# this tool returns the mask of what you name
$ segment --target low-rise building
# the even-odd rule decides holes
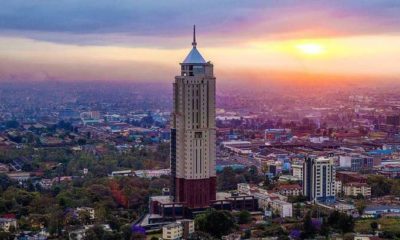
[[[286,196],[297,196],[302,195],[302,187],[298,184],[281,184],[283,185],[279,185],[276,190],[280,193],[279,194]]]
[[[298,164],[294,164],[290,167],[292,167],[292,175],[297,178],[302,180],[303,178],[303,166]]]
[[[361,195],[367,198],[371,197],[371,187],[367,185],[369,184],[363,183],[348,183],[343,186],[343,192],[345,196],[356,196]]]
[[[174,223],[173,223],[163,226],[162,231],[162,238],[166,240],[174,240],[181,239],[183,236],[183,226],[180,224],[176,222]]]
[[[364,214],[367,215],[381,215],[392,214],[396,214],[400,215],[400,206],[396,205],[376,205],[374,206],[367,206],[364,211]]]
[[[4,218],[0,218],[0,229],[1,229],[6,232],[10,232],[13,228],[15,230],[17,227],[17,220],[14,218],[6,218],[2,217]]]
[[[184,219],[173,223],[163,226],[162,231],[162,238],[168,240],[186,239],[195,231],[194,228],[194,220]]]
[[[7,175],[10,179],[22,182],[29,180],[31,177],[31,173],[29,172],[8,172]]]
[[[290,203],[285,201],[279,200],[275,200],[270,202],[271,208],[282,217],[292,217],[292,203]]]

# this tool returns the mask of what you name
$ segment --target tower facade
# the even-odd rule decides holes
[[[210,62],[206,62],[197,49],[195,30],[194,26],[192,49],[188,55],[180,65],[181,69],[180,75],[175,77],[175,81],[173,84],[173,107],[171,129],[171,163],[172,189],[171,193],[175,202],[180,202],[190,208],[201,208],[209,206],[210,202],[216,199],[216,178],[215,165],[216,151],[215,106],[216,80],[213,73],[213,66]]]
[[[316,201],[321,202],[330,203],[335,201],[335,182],[336,174],[335,169],[334,160],[330,158],[325,158],[321,157],[317,158],[313,157],[308,157],[305,161],[303,165],[303,194],[307,197],[308,201]]]

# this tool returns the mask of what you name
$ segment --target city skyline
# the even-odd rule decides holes
[[[5,5],[0,14],[3,20],[0,24],[0,81],[53,80],[154,81],[168,82],[169,77],[174,75],[175,67],[173,63],[181,61],[185,55],[186,39],[191,35],[190,26],[196,23],[201,37],[201,51],[220,67],[216,73],[221,82],[271,82],[335,82],[339,80],[375,80],[397,81],[400,75],[397,65],[400,51],[400,19],[398,15],[400,4],[395,1],[349,1],[345,3],[322,1],[311,1],[295,4],[290,1],[257,1],[243,3],[239,1],[198,3],[194,2],[170,1],[166,3],[121,1],[117,4],[110,4],[104,1],[78,4],[65,1],[55,3],[41,2],[26,3],[16,1]],[[25,17],[20,17],[22,11]]]

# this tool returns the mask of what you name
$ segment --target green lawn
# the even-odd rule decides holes
[[[372,231],[370,226],[371,222],[375,221],[382,226],[381,227],[380,231],[389,231],[398,234],[400,234],[400,218],[381,218],[379,219],[369,219],[357,220],[355,226],[355,231],[357,232],[364,233],[368,233]]]

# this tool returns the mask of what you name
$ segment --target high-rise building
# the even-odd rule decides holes
[[[173,107],[171,129],[171,164],[172,186],[171,194],[176,202],[182,203],[189,208],[199,208],[208,207],[211,201],[215,200],[216,196],[216,181],[215,162],[216,154],[215,103],[215,86],[216,82],[213,72],[213,64],[204,60],[197,48],[196,36],[194,26],[193,33],[192,49],[188,55],[181,64],[181,71],[180,75],[175,77],[175,81],[173,85]]]
[[[334,160],[330,158],[318,157],[320,158],[310,157],[305,160],[303,164],[303,193],[309,201],[316,201],[321,202],[330,203],[335,201],[335,177],[336,179]]]

